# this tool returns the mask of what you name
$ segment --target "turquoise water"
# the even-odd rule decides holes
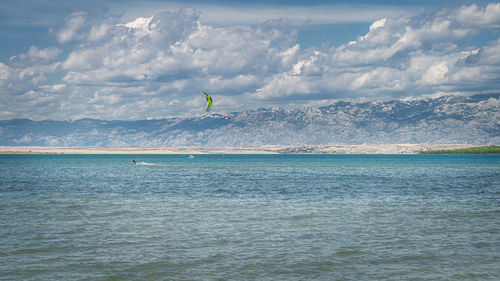
[[[181,155],[0,155],[0,280],[496,280],[500,279],[500,155],[197,155],[193,160]],[[132,165],[132,157],[144,165]]]

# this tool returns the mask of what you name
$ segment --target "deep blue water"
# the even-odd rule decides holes
[[[500,279],[500,155],[197,155],[193,160],[181,155],[0,155],[0,280],[496,280]],[[145,165],[133,165],[132,158]]]

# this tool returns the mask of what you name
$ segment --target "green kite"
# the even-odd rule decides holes
[[[204,92],[200,92],[205,95],[206,99],[207,99],[206,112],[207,113],[211,110],[212,106],[212,100],[211,96],[208,93]]]

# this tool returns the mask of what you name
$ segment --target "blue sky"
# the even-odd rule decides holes
[[[328,105],[339,100],[365,101],[429,97],[448,94],[467,95],[500,90],[500,3],[489,1],[179,1],[119,1],[1,0],[0,14],[0,120],[18,118],[67,120],[83,118],[118,119],[130,120],[199,115],[203,113],[203,98],[199,91],[211,92],[214,98],[214,112],[220,113],[275,106],[290,108]]]

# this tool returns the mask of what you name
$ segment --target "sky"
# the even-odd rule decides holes
[[[345,1],[300,0],[290,1],[167,1],[95,0],[75,1],[53,0],[0,0],[0,120],[27,118],[34,120],[74,120],[84,118],[111,120],[135,120],[201,116],[204,112],[204,98],[200,91],[211,93],[214,101],[213,112],[223,114],[249,109],[280,107],[288,109],[325,106],[340,101],[362,102],[398,99],[416,99],[447,95],[469,95],[483,93],[500,92],[500,2],[448,0],[440,1],[369,1],[365,0]]]

